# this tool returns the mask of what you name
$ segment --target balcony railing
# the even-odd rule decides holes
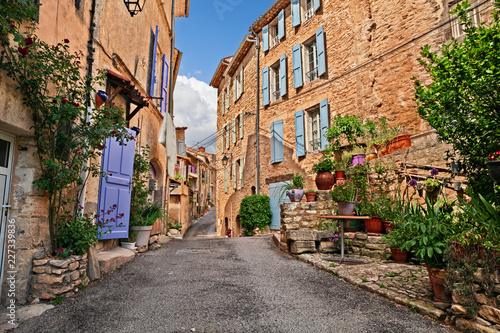
[[[314,81],[314,80],[318,78],[318,69],[317,67],[313,68],[313,69],[306,73],[307,79],[308,77],[308,82]]]
[[[273,47],[279,43],[279,37],[278,35],[276,36],[273,38],[272,37],[271,43],[271,47]]]
[[[281,96],[281,91],[279,90],[277,90],[273,92],[273,96],[275,101],[279,99]]]
[[[308,9],[305,13],[305,20],[309,20],[314,14],[314,8],[312,7]]]
[[[320,150],[321,146],[321,139],[317,138],[319,139],[311,140],[310,143],[311,147],[313,152],[318,151]]]

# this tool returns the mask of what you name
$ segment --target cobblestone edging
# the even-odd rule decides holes
[[[30,292],[32,299],[39,298],[45,300],[50,300],[54,299],[58,296],[65,297],[72,297],[79,289],[80,284],[88,282],[86,272],[88,259],[87,258],[87,253],[81,256],[72,256],[68,258],[59,260],[53,259],[49,259],[33,260],[33,270]]]
[[[453,325],[461,332],[500,332],[500,310],[496,307],[498,303],[491,299],[487,299],[478,291],[477,297],[482,304],[478,315],[473,321],[464,318],[464,310],[455,297],[455,302],[451,304],[433,301],[433,292],[431,288],[427,271],[423,266],[408,264],[398,264],[391,261],[353,255],[351,257],[363,260],[366,264],[358,265],[339,265],[325,260],[329,255],[317,253],[295,255],[297,259],[330,273],[345,281],[362,289],[371,292],[407,307],[414,311],[449,325]],[[496,284],[494,289],[500,293],[500,284]],[[482,278],[478,274],[477,279]]]

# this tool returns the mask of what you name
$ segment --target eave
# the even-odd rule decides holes
[[[223,78],[228,65],[230,62],[232,58],[232,56],[224,58],[220,61],[220,62],[210,83],[210,86],[215,88],[219,88],[219,86]]]
[[[285,8],[290,4],[290,0],[276,0],[270,8],[255,21],[249,29],[249,31],[253,31],[258,34],[262,29],[262,28],[268,24],[278,15],[281,10]]]
[[[252,34],[247,34],[249,35],[246,35],[232,59],[227,68],[224,74],[224,76],[229,76],[229,77],[233,76],[239,66],[240,65],[250,49],[254,43],[254,42],[249,41],[248,38],[252,38]]]

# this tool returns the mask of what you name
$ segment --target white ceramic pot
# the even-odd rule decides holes
[[[124,248],[131,249],[133,250],[137,248],[135,245],[137,244],[134,242],[121,242],[121,246]]]
[[[152,229],[152,226],[130,226],[131,230],[137,232],[136,245],[138,247],[144,246],[148,246],[149,242],[150,233]]]

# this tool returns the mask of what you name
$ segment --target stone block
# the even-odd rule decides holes
[[[363,248],[365,246],[365,242],[363,241],[357,240],[359,239],[355,239],[351,241],[351,245],[354,247]]]
[[[366,248],[372,250],[385,250],[386,246],[385,244],[373,244],[369,243],[365,245]]]
[[[482,305],[479,310],[478,315],[484,319],[492,323],[496,324],[500,324],[500,310],[496,308],[486,305]]]
[[[71,278],[69,273],[65,275],[64,276],[64,282],[69,283],[71,282]]]
[[[91,246],[90,246],[88,254],[89,254],[88,258],[89,262],[88,269],[88,274],[91,281],[96,280],[101,278],[99,263],[96,250],[94,245],[93,245]]]
[[[38,266],[33,268],[33,272],[38,274],[47,273],[51,273],[51,268],[47,266]]]
[[[148,243],[149,245],[155,243],[157,240],[157,236],[151,236],[149,239]]]
[[[42,284],[36,284],[32,286],[34,287],[33,288],[36,290],[42,290],[46,287]]]
[[[316,250],[315,241],[292,241],[290,247],[290,251],[294,254],[298,254],[308,252],[316,252]]]
[[[45,274],[39,274],[41,275],[37,275],[36,278],[37,283],[42,284],[61,284],[63,281],[63,277],[61,276],[57,276]]]
[[[328,241],[321,241],[319,245],[319,252],[322,253],[332,253],[337,251],[337,249],[333,247],[333,243]]]
[[[451,310],[453,314],[458,315],[466,315],[467,313],[467,311],[465,307],[461,305],[457,304],[453,304],[451,307]]]
[[[316,215],[318,214],[317,210],[306,210],[306,214],[311,215]]]
[[[326,239],[332,238],[334,234],[333,231],[329,230],[325,230],[323,231],[313,231],[315,237],[313,238],[317,241],[320,241]]]
[[[51,272],[54,274],[60,275],[66,272],[67,270],[68,269],[52,268]]]
[[[293,218],[293,222],[301,222],[303,219],[303,217],[301,216],[296,216]]]
[[[134,251],[119,247],[116,247],[109,251],[102,251],[97,254],[99,265],[100,273],[103,275],[110,273],[113,270],[130,261],[134,259],[136,255],[135,255]],[[147,250],[147,246],[143,247]]]
[[[315,237],[312,230],[291,230],[286,232],[286,239],[296,241],[314,241]]]
[[[359,233],[359,232],[355,234],[355,238],[359,240],[367,240],[368,238],[368,234],[364,233]]]
[[[375,244],[385,244],[385,242],[383,241],[381,236],[368,236],[368,243]]]
[[[73,271],[77,269],[79,266],[79,262],[77,261],[68,265],[70,266],[68,267],[69,271]]]
[[[482,274],[482,270],[480,268],[474,273],[473,274],[474,280],[479,283],[482,283],[484,280],[484,278]]]
[[[70,273],[70,276],[71,280],[77,280],[80,276],[80,272],[78,271],[74,271]]]
[[[481,303],[480,304],[492,306],[492,302],[485,294],[479,293],[475,293],[474,296],[477,302]]]
[[[489,322],[480,317],[477,317],[475,320],[476,323],[483,326],[490,326],[493,325]]]
[[[281,224],[288,224],[293,222],[293,219],[290,217],[285,217],[287,218],[282,218],[281,220]]]
[[[47,264],[49,261],[49,259],[44,259],[40,260],[33,260],[33,265],[36,266],[41,266]]]
[[[67,285],[67,286],[60,288],[48,288],[47,291],[55,295],[59,295],[67,292],[72,290],[75,287],[72,285]]]
[[[67,259],[59,260],[50,260],[49,263],[51,266],[59,268],[67,268],[72,259],[68,258]]]

